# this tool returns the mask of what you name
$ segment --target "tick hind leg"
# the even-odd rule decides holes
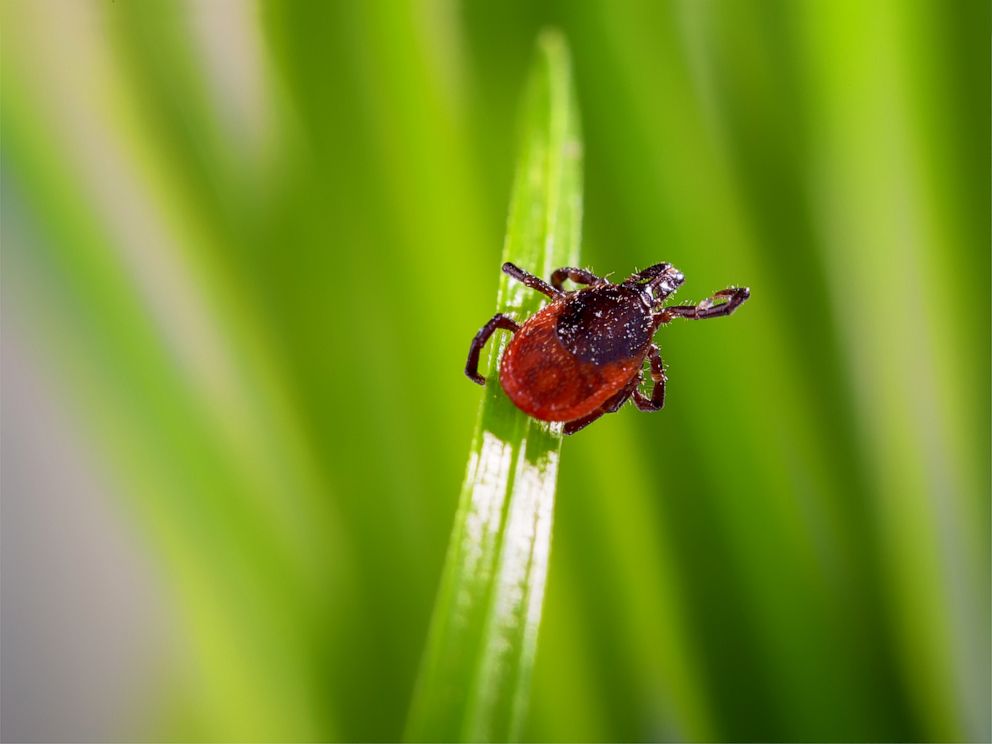
[[[538,277],[523,270],[509,262],[505,262],[502,267],[502,271],[523,284],[544,294],[553,299],[559,297],[562,293],[560,289],[551,286]]]
[[[602,285],[608,283],[605,279],[583,269],[571,267],[562,267],[554,271],[551,276],[551,283],[552,287],[560,292],[564,291],[563,288],[563,283],[567,278],[574,283],[595,286]]]
[[[479,385],[485,385],[486,379],[478,373],[478,363],[481,350],[492,334],[499,329],[508,330],[515,333],[521,328],[515,321],[503,314],[496,314],[483,326],[472,340],[465,369],[465,374]]]
[[[663,309],[660,314],[663,318],[663,322],[675,317],[681,317],[691,319],[705,319],[730,315],[749,298],[749,288],[729,288],[715,293],[712,297],[706,299],[694,306],[672,306]]]
[[[602,408],[596,411],[584,417],[571,421],[565,423],[563,429],[563,435],[571,435],[581,430],[608,412]]]
[[[619,410],[635,391],[639,378],[635,377],[631,384],[603,404],[600,408],[584,417],[572,421],[566,422],[563,428],[563,434],[568,435],[576,433],[607,413],[613,413]]]
[[[653,384],[652,392],[650,397],[646,396],[638,387],[633,390],[633,400],[639,410],[649,412],[660,410],[664,406],[666,389],[666,378],[659,349],[656,345],[652,344],[648,353],[650,361],[651,376]],[[642,369],[641,375],[636,379],[643,380],[644,373]]]

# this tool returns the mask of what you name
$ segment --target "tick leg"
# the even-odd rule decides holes
[[[563,291],[563,282],[568,279],[577,284],[598,286],[607,283],[606,280],[590,272],[583,269],[571,267],[562,267],[554,271],[551,276],[551,284],[557,291]]]
[[[637,382],[636,377],[632,384],[604,403],[600,408],[584,417],[565,423],[563,430],[564,435],[571,435],[584,428],[599,418],[608,413],[613,413],[620,409],[622,406],[630,397],[635,390]]]
[[[492,334],[499,329],[508,330],[515,333],[521,328],[515,321],[503,314],[496,314],[483,326],[472,340],[465,369],[465,374],[479,385],[485,385],[485,378],[478,373],[478,363],[481,350]]]
[[[510,262],[505,262],[502,267],[502,271],[525,285],[542,293],[553,299],[558,297],[563,293],[559,290],[549,285],[540,278],[521,269]]]
[[[586,416],[565,423],[563,430],[563,435],[571,435],[581,430],[605,414],[607,411],[601,408]]]
[[[667,322],[669,318],[680,317],[691,319],[705,319],[730,315],[749,298],[749,288],[729,288],[715,293],[712,297],[706,299],[694,306],[672,306],[663,309],[660,314],[664,319],[660,322]],[[724,300],[717,305],[718,300]]]
[[[634,402],[639,410],[649,412],[659,410],[664,407],[666,387],[666,378],[659,349],[656,345],[652,344],[648,353],[650,360],[651,376],[653,383],[652,393],[650,398],[636,388],[632,391]],[[643,380],[643,369],[640,376]]]

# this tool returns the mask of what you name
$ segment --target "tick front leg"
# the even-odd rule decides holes
[[[660,410],[665,405],[666,379],[659,348],[652,343],[648,353],[650,359],[651,375],[653,386],[651,397],[646,396],[638,388],[633,391],[634,402],[639,410],[650,412]],[[640,376],[643,380],[643,369]]]
[[[715,293],[712,297],[706,299],[694,306],[672,306],[663,309],[660,314],[666,323],[669,318],[680,317],[691,319],[705,319],[730,315],[749,298],[749,288],[729,288]]]
[[[567,279],[571,280],[573,283],[596,286],[607,284],[606,280],[590,272],[583,269],[571,267],[562,267],[554,271],[551,276],[551,285],[558,291],[563,291],[563,282]]]
[[[514,333],[520,329],[520,325],[504,314],[496,314],[483,326],[472,340],[465,369],[465,374],[479,385],[485,385],[486,379],[478,373],[478,364],[480,352],[487,341],[494,332],[499,329],[509,330]]]
[[[544,294],[553,299],[558,297],[563,293],[558,289],[554,288],[538,277],[523,270],[509,262],[505,262],[502,267],[502,271],[523,284]]]

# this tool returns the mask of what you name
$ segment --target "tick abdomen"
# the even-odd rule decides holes
[[[590,413],[626,386],[640,367],[642,357],[623,356],[599,363],[583,360],[567,347],[559,332],[562,317],[570,303],[553,303],[528,320],[508,345],[501,362],[500,381],[506,393],[519,408],[535,418],[548,421],[569,421]],[[577,339],[578,334],[572,337],[580,348],[589,348],[589,353],[602,354],[604,346],[615,343],[605,334],[598,335],[595,348],[586,340]],[[603,312],[608,308],[592,303],[597,307]],[[608,341],[601,344],[599,336]]]

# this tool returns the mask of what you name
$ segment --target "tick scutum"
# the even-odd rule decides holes
[[[610,285],[582,290],[567,298],[557,320],[556,334],[563,346],[580,361],[595,364],[605,364],[643,355],[651,339],[653,329],[651,309],[642,302],[640,290],[618,285]]]

